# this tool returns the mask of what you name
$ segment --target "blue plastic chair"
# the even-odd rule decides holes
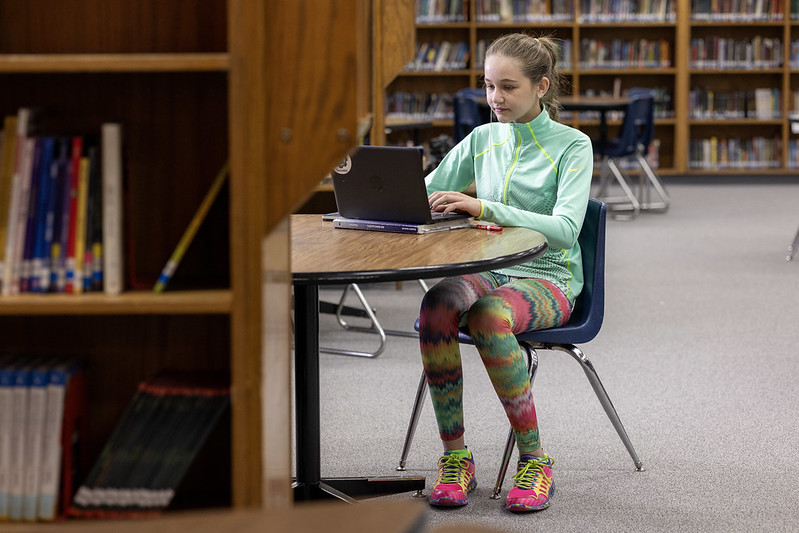
[[[462,89],[456,93],[453,104],[454,112],[454,139],[455,143],[459,142],[470,132],[476,127],[490,121],[490,109],[486,103],[485,98],[485,93],[484,89],[469,88]]]
[[[527,354],[531,385],[534,379],[538,361],[536,350],[559,350],[568,353],[580,363],[597,397],[631,457],[637,470],[643,470],[643,466],[628,436],[620,419],[591,362],[576,345],[589,342],[599,333],[604,317],[605,236],[607,208],[603,202],[590,198],[581,232],[578,238],[583,256],[584,287],[576,302],[570,320],[562,327],[527,332],[515,336]],[[427,386],[426,375],[422,372],[401,458],[397,470],[404,470],[408,453],[418,422]],[[508,436],[502,462],[492,497],[498,499],[515,443],[515,436],[511,428]],[[466,331],[461,331],[459,341],[464,344],[475,344]],[[418,318],[415,327],[418,332]]]
[[[655,94],[652,89],[632,88],[627,92],[630,99],[617,138],[594,146],[595,153],[599,154],[603,160],[600,176],[600,186],[597,197],[611,205],[614,209],[631,210],[635,216],[641,210],[666,210],[669,206],[670,200],[661,182],[647,161],[645,156],[654,137],[654,104]],[[637,194],[635,194],[615,161],[621,158],[635,158],[640,168]],[[609,197],[607,192],[613,176],[624,191],[624,197]],[[660,198],[653,202],[651,198],[651,188]]]

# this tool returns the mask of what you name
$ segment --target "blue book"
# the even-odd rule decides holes
[[[54,292],[65,292],[66,282],[66,259],[69,235],[71,195],[71,139],[67,137],[58,138],[58,156],[57,160],[58,170],[55,192],[55,211],[51,252],[50,290]]]
[[[45,359],[41,361],[31,369],[28,397],[28,406],[26,420],[26,446],[24,466],[24,471],[22,519],[26,521],[36,521],[38,514],[38,505],[39,487],[41,476],[42,453],[45,428],[45,421],[47,402],[47,389],[52,363]]]
[[[58,165],[54,153],[56,140],[52,137],[44,137],[41,155],[40,177],[36,218],[36,230],[32,265],[31,292],[47,292],[49,288],[51,247],[52,243],[55,212],[55,185],[58,175]]]
[[[30,387],[33,369],[37,363],[35,359],[20,363],[16,369],[13,381],[12,445],[11,452],[11,460],[9,500],[9,519],[15,521],[23,520],[23,501],[24,493],[26,456],[30,449],[27,439],[27,429],[29,398]]]
[[[35,138],[30,188],[28,199],[28,205],[24,244],[20,273],[20,292],[30,292],[30,283],[32,276],[32,264],[33,260],[36,231],[36,212],[38,201],[38,193],[41,174],[41,158],[43,143],[43,138]]]
[[[64,439],[63,430],[65,422],[65,411],[67,399],[67,392],[74,383],[74,376],[84,370],[88,361],[84,358],[74,358],[59,363],[49,369],[45,418],[38,496],[38,519],[42,521],[54,521],[57,515],[59,498],[61,498],[62,478],[62,455],[70,452],[68,444],[73,441],[73,431],[66,430],[68,437]]]
[[[0,361],[0,521],[9,520],[9,500],[11,484],[10,476],[13,422],[13,388],[16,371],[15,366],[16,358],[12,356],[4,356]]]

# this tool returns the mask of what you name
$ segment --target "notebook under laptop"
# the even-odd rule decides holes
[[[424,179],[421,149],[409,147],[360,146],[338,166],[331,172],[337,207],[341,216],[346,218],[416,224],[428,224],[454,218],[469,218],[468,214],[452,213],[443,217],[438,213],[430,213]]]

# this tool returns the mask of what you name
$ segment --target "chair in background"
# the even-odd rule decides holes
[[[643,210],[655,210],[664,211],[668,209],[670,200],[661,182],[647,161],[646,156],[654,137],[654,90],[638,88],[631,88],[628,93],[630,99],[617,137],[593,148],[602,158],[599,190],[596,197],[605,202],[615,211],[631,211],[633,217]],[[632,158],[638,163],[639,175],[636,194],[615,161],[624,158]],[[625,195],[613,198],[607,194],[614,177]],[[653,202],[652,195],[653,191],[658,196]]]
[[[598,200],[590,199],[579,239],[582,252],[585,283],[583,290],[577,299],[572,315],[565,326],[523,333],[515,336],[528,357],[528,366],[532,383],[537,368],[538,358],[536,350],[558,350],[566,352],[579,362],[602,406],[632,459],[637,470],[643,470],[643,466],[607,393],[589,359],[576,345],[589,342],[598,334],[604,318],[604,284],[606,205]],[[424,372],[422,373],[402,453],[397,470],[405,470],[406,460],[419,418],[427,385]],[[515,438],[512,428],[508,436],[502,462],[492,497],[498,499],[515,443]],[[466,344],[474,344],[468,333],[461,331],[459,342]],[[415,326],[418,331],[418,318]]]
[[[352,283],[346,286],[337,304],[320,301],[320,311],[336,315],[337,323],[346,330],[367,333],[373,333],[378,335],[379,339],[378,347],[371,352],[333,347],[320,346],[319,351],[325,353],[370,358],[374,358],[378,356],[384,351],[387,340],[387,335],[418,338],[418,333],[414,331],[406,331],[387,329],[381,325],[376,315],[376,310],[370,305],[358,284]],[[361,309],[345,305],[349,292],[354,292],[362,307]],[[369,326],[362,326],[349,323],[345,320],[345,316],[357,317],[369,320]],[[425,280],[419,279],[418,282],[424,293],[429,290]]]
[[[483,89],[467,88],[458,91],[455,95],[453,104],[454,116],[454,141],[457,143],[476,127],[490,121],[490,109],[485,100],[485,92]]]

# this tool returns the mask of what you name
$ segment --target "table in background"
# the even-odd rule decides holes
[[[607,141],[607,113],[613,111],[625,111],[631,100],[626,97],[607,97],[571,96],[558,98],[561,106],[565,111],[578,112],[594,111],[599,113],[599,135],[598,144],[601,154],[604,146]]]
[[[320,215],[292,215],[291,220],[292,267],[294,290],[295,336],[296,455],[295,500],[304,500],[331,497],[352,501],[350,496],[424,490],[425,479],[417,477],[345,478],[321,479],[319,365],[319,285],[413,280],[479,272],[508,267],[538,258],[547,248],[546,240],[541,233],[526,228],[510,227],[498,232],[467,228],[419,235],[333,228],[333,223],[322,221]]]

